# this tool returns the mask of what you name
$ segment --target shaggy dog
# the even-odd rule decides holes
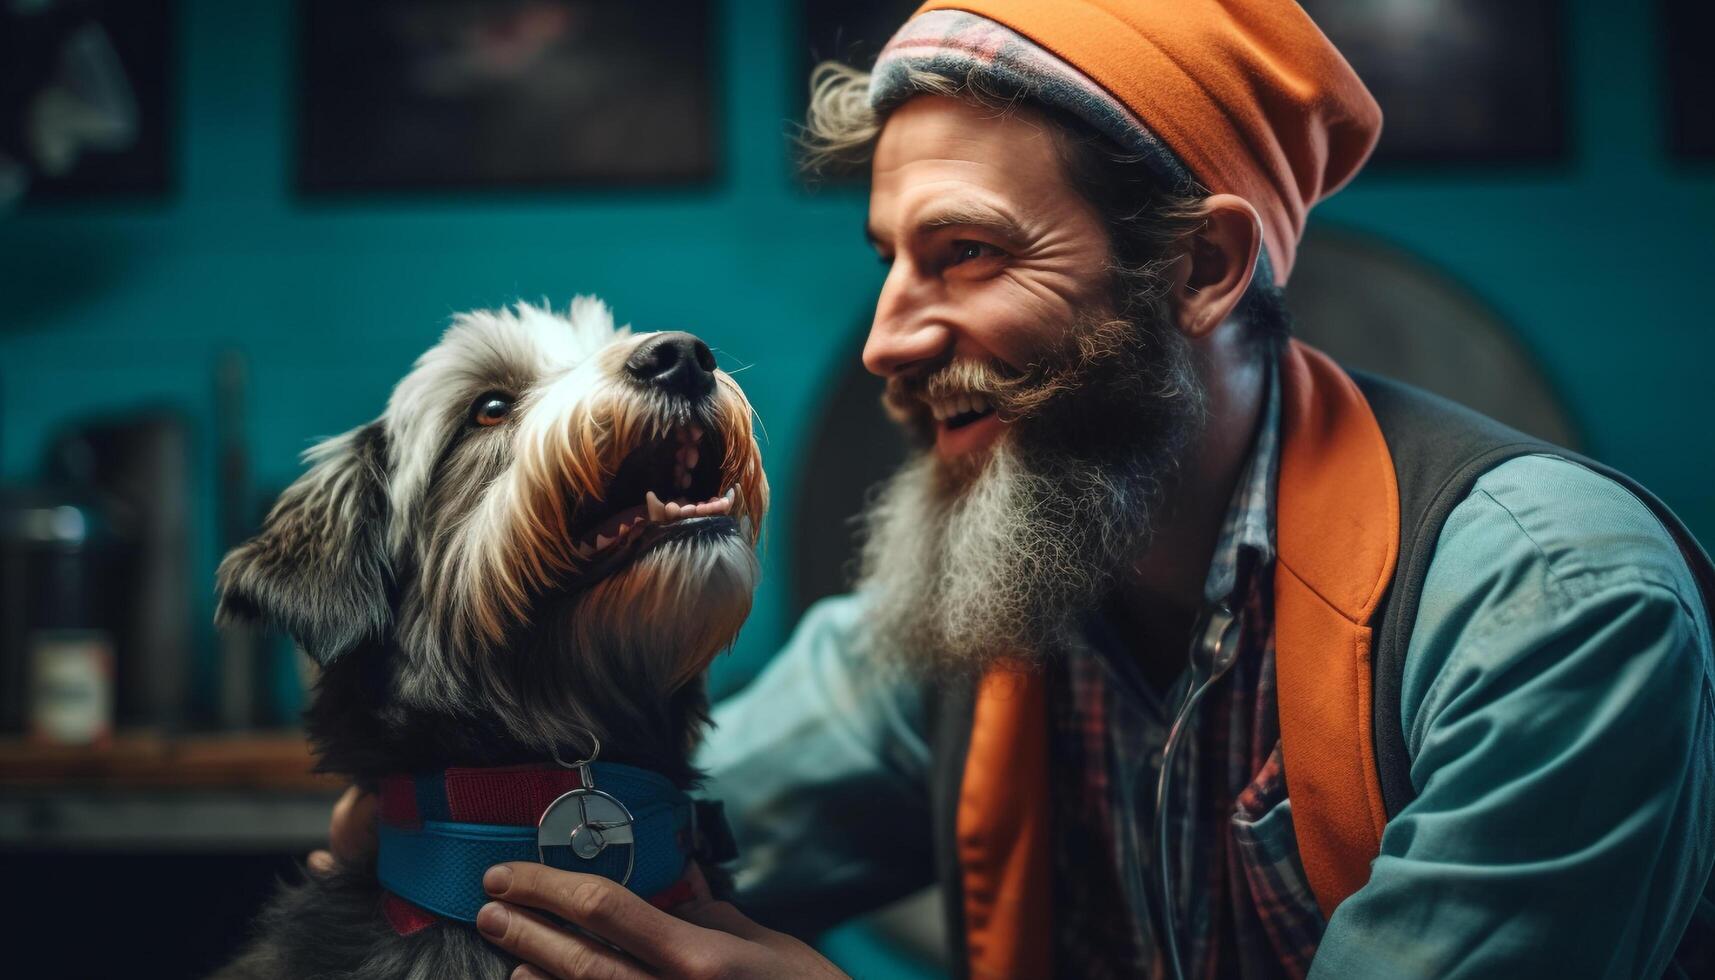
[[[531,306],[462,315],[398,386],[380,418],[311,449],[308,472],[283,494],[257,537],[234,550],[218,569],[219,617],[277,623],[323,668],[306,724],[323,769],[382,789],[383,821],[389,805],[385,782],[402,774],[464,770],[566,774],[558,767],[591,755],[599,739],[601,761],[649,770],[682,791],[698,778],[688,759],[707,717],[702,672],[713,656],[731,644],[748,612],[759,571],[753,548],[768,493],[744,395],[699,339],[683,333],[632,334],[595,299],[578,298],[564,318]],[[263,914],[257,940],[221,977],[506,977],[516,964],[463,924],[416,914],[404,924],[372,868],[343,870],[286,887]]]

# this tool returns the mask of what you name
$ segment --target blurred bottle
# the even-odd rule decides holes
[[[50,440],[44,463],[45,478],[53,486],[72,488],[78,499],[95,503],[120,544],[107,567],[107,576],[93,596],[100,621],[109,624],[116,642],[116,719],[120,727],[172,731],[183,723],[194,641],[190,621],[195,604],[190,583],[190,518],[191,426],[179,412],[165,407],[140,407],[104,417],[75,420]]]
[[[114,724],[117,669],[113,624],[102,598],[124,546],[99,504],[60,491],[15,491],[0,501],[0,723],[7,731],[27,730],[33,739],[60,744],[98,744],[110,738]]]

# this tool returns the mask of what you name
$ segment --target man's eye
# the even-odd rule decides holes
[[[472,404],[469,421],[472,426],[490,427],[500,424],[510,412],[514,401],[511,397],[501,393],[491,392],[478,397]]]
[[[969,240],[961,240],[953,243],[954,249],[954,256],[951,265],[958,265],[975,260],[996,257],[1004,254],[1003,250],[984,242]]]

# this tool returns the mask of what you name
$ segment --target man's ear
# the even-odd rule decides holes
[[[257,536],[228,553],[217,571],[217,622],[265,622],[284,628],[310,656],[325,666],[364,640],[382,637],[390,625],[389,570],[383,542],[387,507],[385,472],[386,436],[378,421],[322,442],[305,455],[312,467],[280,496]]]
[[[1192,235],[1186,255],[1177,262],[1172,277],[1177,325],[1188,337],[1199,338],[1209,334],[1233,313],[1248,288],[1256,268],[1262,240],[1260,219],[1254,207],[1246,200],[1233,194],[1216,194],[1206,199],[1203,225]]]

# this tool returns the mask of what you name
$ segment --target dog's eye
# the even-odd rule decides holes
[[[490,427],[500,424],[510,412],[513,402],[511,398],[498,393],[489,392],[476,399],[471,408],[470,423],[477,426]]]

